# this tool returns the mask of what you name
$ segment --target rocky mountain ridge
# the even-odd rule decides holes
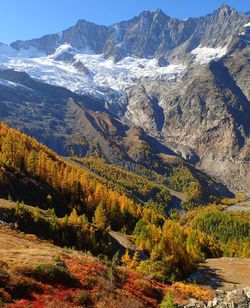
[[[169,17],[160,9],[154,12],[144,11],[140,15],[129,20],[125,21],[109,26],[97,25],[84,20],[79,20],[76,25],[58,34],[46,35],[37,39],[25,41],[16,41],[10,45],[17,50],[24,49],[35,48],[47,54],[52,54],[62,44],[69,43],[72,47],[82,51],[90,51],[97,54],[104,54],[108,57],[112,57],[117,61],[127,56],[133,56],[150,58],[153,57],[162,58],[166,61],[171,60],[180,61],[188,53],[199,46],[204,47],[204,46],[213,48],[226,46],[230,41],[233,35],[237,34],[243,25],[249,21],[248,15],[240,13],[233,9],[227,5],[223,5],[211,14],[200,18],[190,18],[186,20],[181,20]]]

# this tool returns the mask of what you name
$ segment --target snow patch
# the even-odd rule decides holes
[[[0,68],[3,69],[9,68],[7,64],[8,62],[9,61],[14,58],[28,58],[41,57],[46,55],[37,49],[33,47],[32,47],[28,49],[22,49],[19,51],[15,49],[8,45],[0,45]]]
[[[202,64],[206,64],[213,60],[219,59],[224,56],[227,52],[227,47],[219,47],[215,48],[207,47],[202,47],[198,46],[198,47],[191,51],[191,54],[195,55],[195,62]]]
[[[242,27],[250,27],[250,22],[246,24]]]

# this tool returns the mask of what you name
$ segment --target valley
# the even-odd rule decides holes
[[[154,11],[146,10],[132,18],[109,25],[98,24],[81,19],[65,30],[33,39],[16,41],[9,44],[0,43],[0,307],[9,308],[99,307],[116,308],[124,307],[197,308],[248,308],[250,304],[250,195],[250,14],[239,11],[223,3],[219,8],[204,16],[185,19],[170,17],[160,9]]]
[[[108,164],[99,157],[75,158],[77,162],[64,160],[45,146],[28,136],[1,123],[0,135],[1,155],[1,174],[0,178],[1,196],[13,201],[0,200],[0,229],[9,232],[23,232],[24,236],[31,234],[43,240],[48,240],[61,249],[65,247],[78,251],[87,250],[100,259],[108,260],[110,258],[115,265],[110,265],[116,273],[118,264],[141,273],[144,280],[148,276],[157,281],[161,282],[183,279],[206,258],[227,256],[236,257],[249,257],[249,212],[226,212],[218,199],[217,204],[200,206],[202,202],[195,198],[199,192],[195,189],[188,192],[189,203],[184,199],[181,204],[184,212],[173,210],[171,206],[171,195],[165,186],[149,181],[147,177],[140,176]],[[212,291],[207,287],[179,285],[181,292],[198,292],[196,296],[198,300],[212,298]],[[181,173],[173,173],[170,183],[185,190],[185,174],[189,177],[193,174],[182,166]],[[3,299],[7,303],[13,301],[16,295],[12,295],[7,284]],[[28,294],[23,290],[19,298],[24,300]],[[22,259],[24,253],[18,252]],[[3,253],[4,258],[8,259],[7,254]],[[40,290],[44,295],[48,291]],[[32,301],[35,306],[36,296]],[[45,272],[44,281],[48,279]],[[143,202],[139,202],[141,198],[145,198]],[[46,269],[52,265],[44,265]]]

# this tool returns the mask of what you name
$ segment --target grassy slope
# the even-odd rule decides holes
[[[112,280],[110,269],[110,264],[104,263],[88,254],[67,249],[60,248],[46,241],[41,240],[32,235],[22,233],[3,227],[0,230],[0,282],[1,286],[0,293],[0,302],[8,304],[12,303],[11,307],[82,307],[86,306],[93,307],[157,307],[166,292],[172,292],[176,300],[180,302],[185,302],[188,296],[186,288],[181,293],[179,284],[171,286],[162,284],[140,274],[121,267],[116,267],[114,275],[116,279]],[[203,298],[212,296],[211,291],[200,289],[200,293]]]

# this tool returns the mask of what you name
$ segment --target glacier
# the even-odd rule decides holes
[[[90,94],[94,96],[104,98],[111,103],[110,98],[110,92],[116,96],[127,88],[137,83],[141,78],[155,80],[167,80],[171,81],[176,80],[179,74],[185,70],[185,66],[171,64],[164,67],[160,66],[157,59],[151,59],[131,57],[127,57],[117,63],[110,59],[106,59],[104,55],[100,54],[93,54],[90,50],[79,51],[74,49],[71,45],[66,43],[58,47],[54,54],[48,56],[42,55],[35,49],[18,51],[6,45],[0,47],[0,68],[14,69],[28,73],[31,77],[52,85],[64,87],[79,94]],[[63,56],[63,55],[71,61],[61,61],[57,59]],[[81,64],[81,68],[85,68],[84,72],[77,69],[76,63]]]

